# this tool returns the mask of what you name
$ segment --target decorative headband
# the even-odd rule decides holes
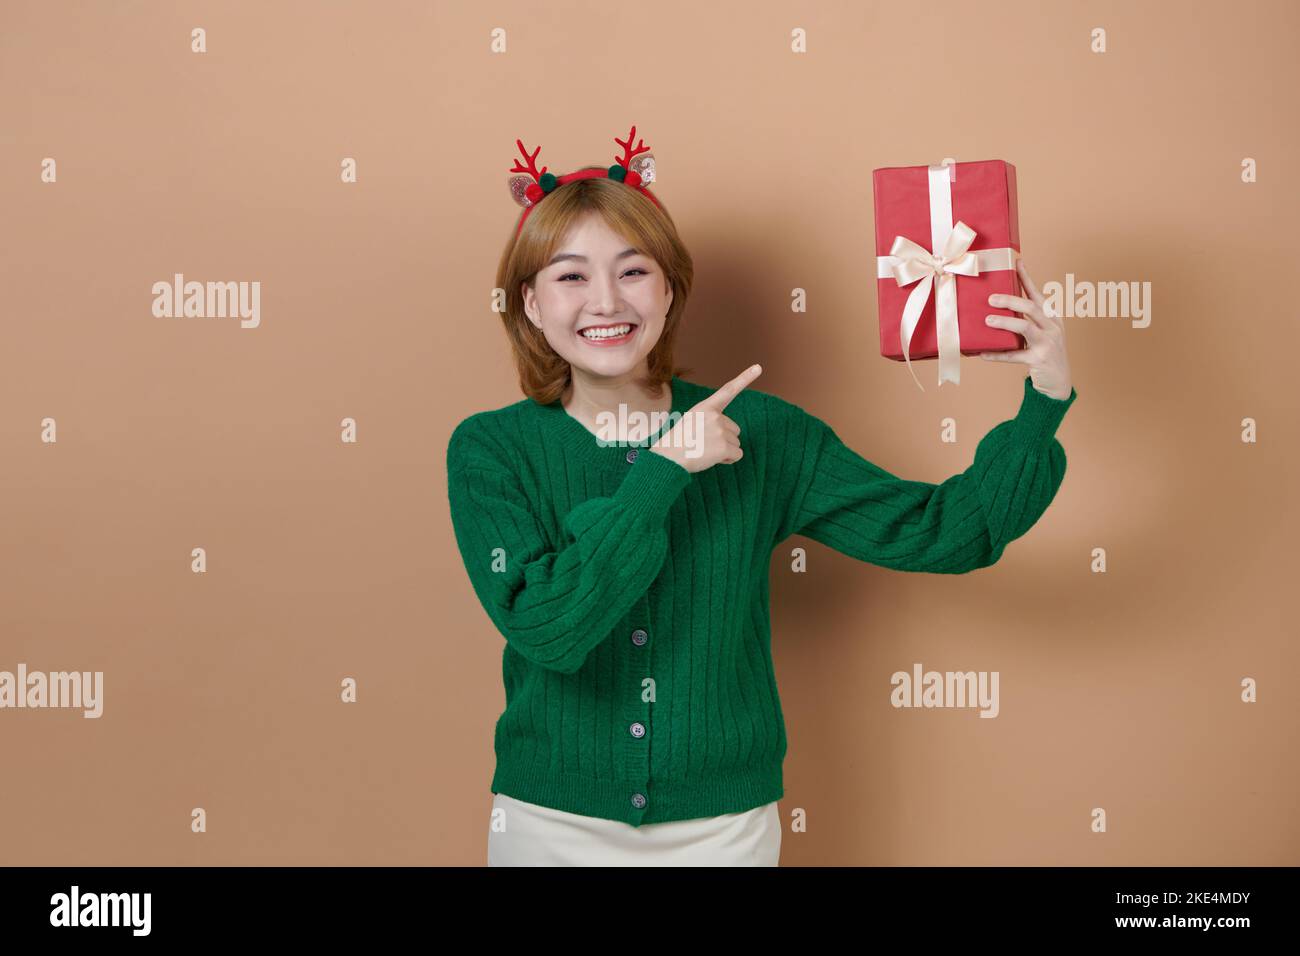
[[[616,162],[607,169],[583,169],[557,177],[544,166],[538,171],[535,160],[540,151],[540,145],[530,155],[520,139],[515,141],[528,166],[521,165],[517,158],[510,172],[528,174],[509,177],[508,184],[514,202],[525,208],[516,232],[521,231],[525,220],[539,202],[558,187],[580,179],[603,177],[620,181],[635,188],[654,202],[657,207],[661,204],[645,186],[655,180],[655,159],[641,140],[634,149],[631,145],[635,138],[636,126],[632,127],[626,142],[614,137],[615,142],[623,148],[623,157],[615,157]]]

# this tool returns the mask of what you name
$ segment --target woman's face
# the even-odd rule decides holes
[[[525,310],[530,320],[541,330],[554,350],[565,360],[595,377],[617,377],[644,370],[646,358],[660,337],[672,297],[665,274],[653,258],[633,249],[594,212],[576,222],[550,262],[536,274],[533,288],[523,287]],[[594,338],[581,334],[585,329],[599,330]]]

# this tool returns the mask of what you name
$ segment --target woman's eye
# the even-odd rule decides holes
[[[574,273],[569,273],[558,277],[558,281],[566,281],[571,277],[580,279],[583,278],[580,274]],[[644,275],[650,274],[645,270],[639,267],[636,267],[623,274],[626,276],[636,273]]]

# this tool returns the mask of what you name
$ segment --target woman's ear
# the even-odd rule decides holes
[[[540,328],[540,318],[537,307],[534,290],[529,282],[522,282],[520,290],[523,301],[525,312],[528,318],[536,327]]]

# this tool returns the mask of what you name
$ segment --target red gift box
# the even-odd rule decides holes
[[[910,360],[939,359],[939,382],[959,382],[959,355],[1023,349],[1026,341],[1016,332],[987,325],[987,314],[1020,316],[1015,310],[991,306],[987,298],[996,293],[1023,295],[1014,262],[1020,255],[1015,167],[1001,159],[943,165],[879,168],[873,171],[881,355],[910,365]]]

